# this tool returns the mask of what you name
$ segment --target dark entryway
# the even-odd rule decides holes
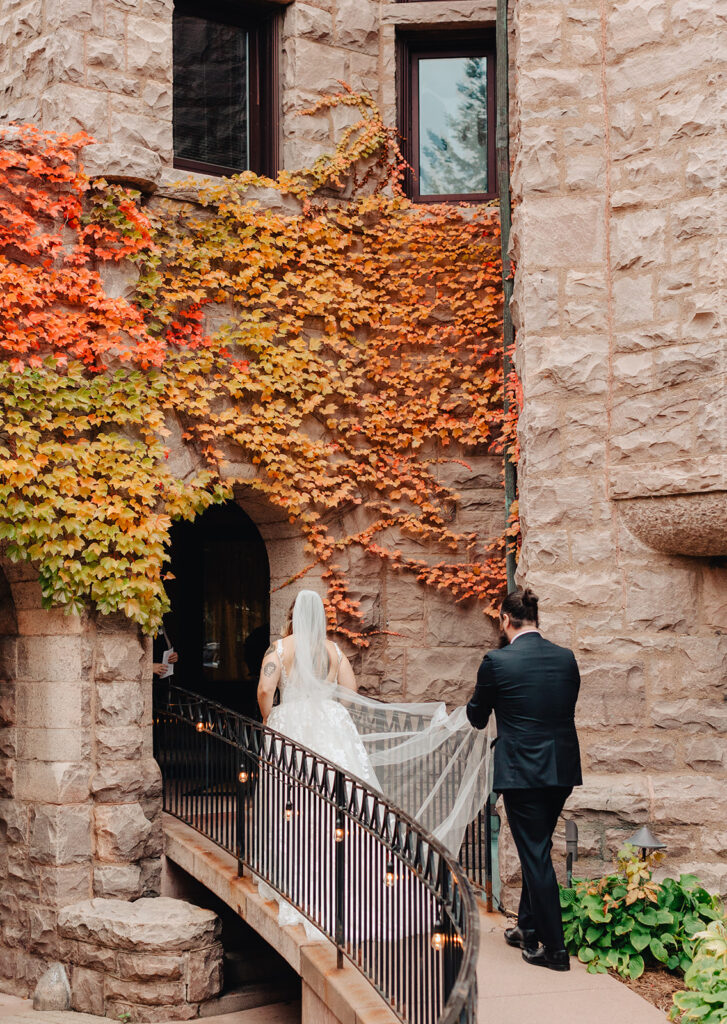
[[[262,659],[269,644],[269,600],[270,584],[269,563],[264,542],[251,518],[234,501],[224,505],[211,507],[194,521],[173,524],[171,535],[171,572],[175,578],[166,584],[172,607],[164,622],[170,641],[179,654],[172,682],[247,715],[257,715],[256,690]]]

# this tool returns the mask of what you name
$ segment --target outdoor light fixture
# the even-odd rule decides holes
[[[567,819],[565,824],[566,850],[566,860],[567,882],[568,889],[573,887],[573,862],[578,859],[578,830],[576,822],[571,819]]]
[[[238,779],[240,783],[244,783],[248,781],[249,777],[249,773],[242,767],[238,775]]]
[[[335,840],[338,844],[343,841],[345,835],[342,818],[339,816],[336,820],[335,836]]]
[[[629,844],[641,849],[642,853],[642,859],[645,860],[649,851],[666,850],[666,844],[660,841],[650,830],[645,824],[631,837],[625,841]]]
[[[205,722],[201,716],[196,723],[196,730],[199,732],[205,731]]]
[[[389,861],[386,866],[385,881],[385,885],[388,887],[393,887],[395,880],[395,869],[393,861]]]
[[[445,942],[445,935],[443,926],[441,920],[438,919],[435,924],[431,937],[431,946],[436,952],[440,952],[443,950]]]
[[[293,806],[292,801],[288,800],[285,806],[285,817],[287,822],[290,822],[292,820],[293,812]]]

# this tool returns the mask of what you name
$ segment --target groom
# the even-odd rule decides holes
[[[529,590],[516,589],[503,600],[500,611],[501,648],[486,655],[479,667],[475,692],[466,709],[470,724],[482,730],[494,709],[498,733],[495,749],[493,789],[502,793],[505,809],[522,868],[522,887],[517,926],[504,931],[508,944],[522,948],[522,956],[528,963],[566,972],[570,966],[564,943],[558,887],[551,859],[552,836],[557,820],[573,787],[582,784],[579,746],[573,717],[581,679],[573,652],[549,642],[538,631],[538,598]]]

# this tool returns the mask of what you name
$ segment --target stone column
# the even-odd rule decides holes
[[[151,666],[147,645],[127,620],[100,621],[43,608],[35,572],[25,565],[5,566],[10,594],[5,594],[3,621],[15,614],[16,632],[2,638],[2,683],[0,687],[0,776],[3,780],[0,819],[3,840],[0,868],[4,877],[0,897],[0,977],[3,987],[28,995],[49,960],[64,959],[57,932],[57,914],[62,907],[98,895],[128,898],[158,893],[161,849],[160,778],[151,750]]]

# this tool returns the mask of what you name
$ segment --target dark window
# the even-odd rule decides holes
[[[470,32],[465,36],[438,33],[436,40],[426,35],[403,36],[399,42],[399,124],[404,143],[404,154],[415,171],[407,175],[407,193],[416,201],[473,201],[493,198],[496,193],[495,113],[495,69],[494,36],[490,34],[476,35]]]
[[[174,89],[174,166],[214,174],[230,174],[249,169],[271,176],[277,172],[277,20],[275,12],[266,7],[246,6],[242,14],[237,4],[176,0],[173,25]]]

